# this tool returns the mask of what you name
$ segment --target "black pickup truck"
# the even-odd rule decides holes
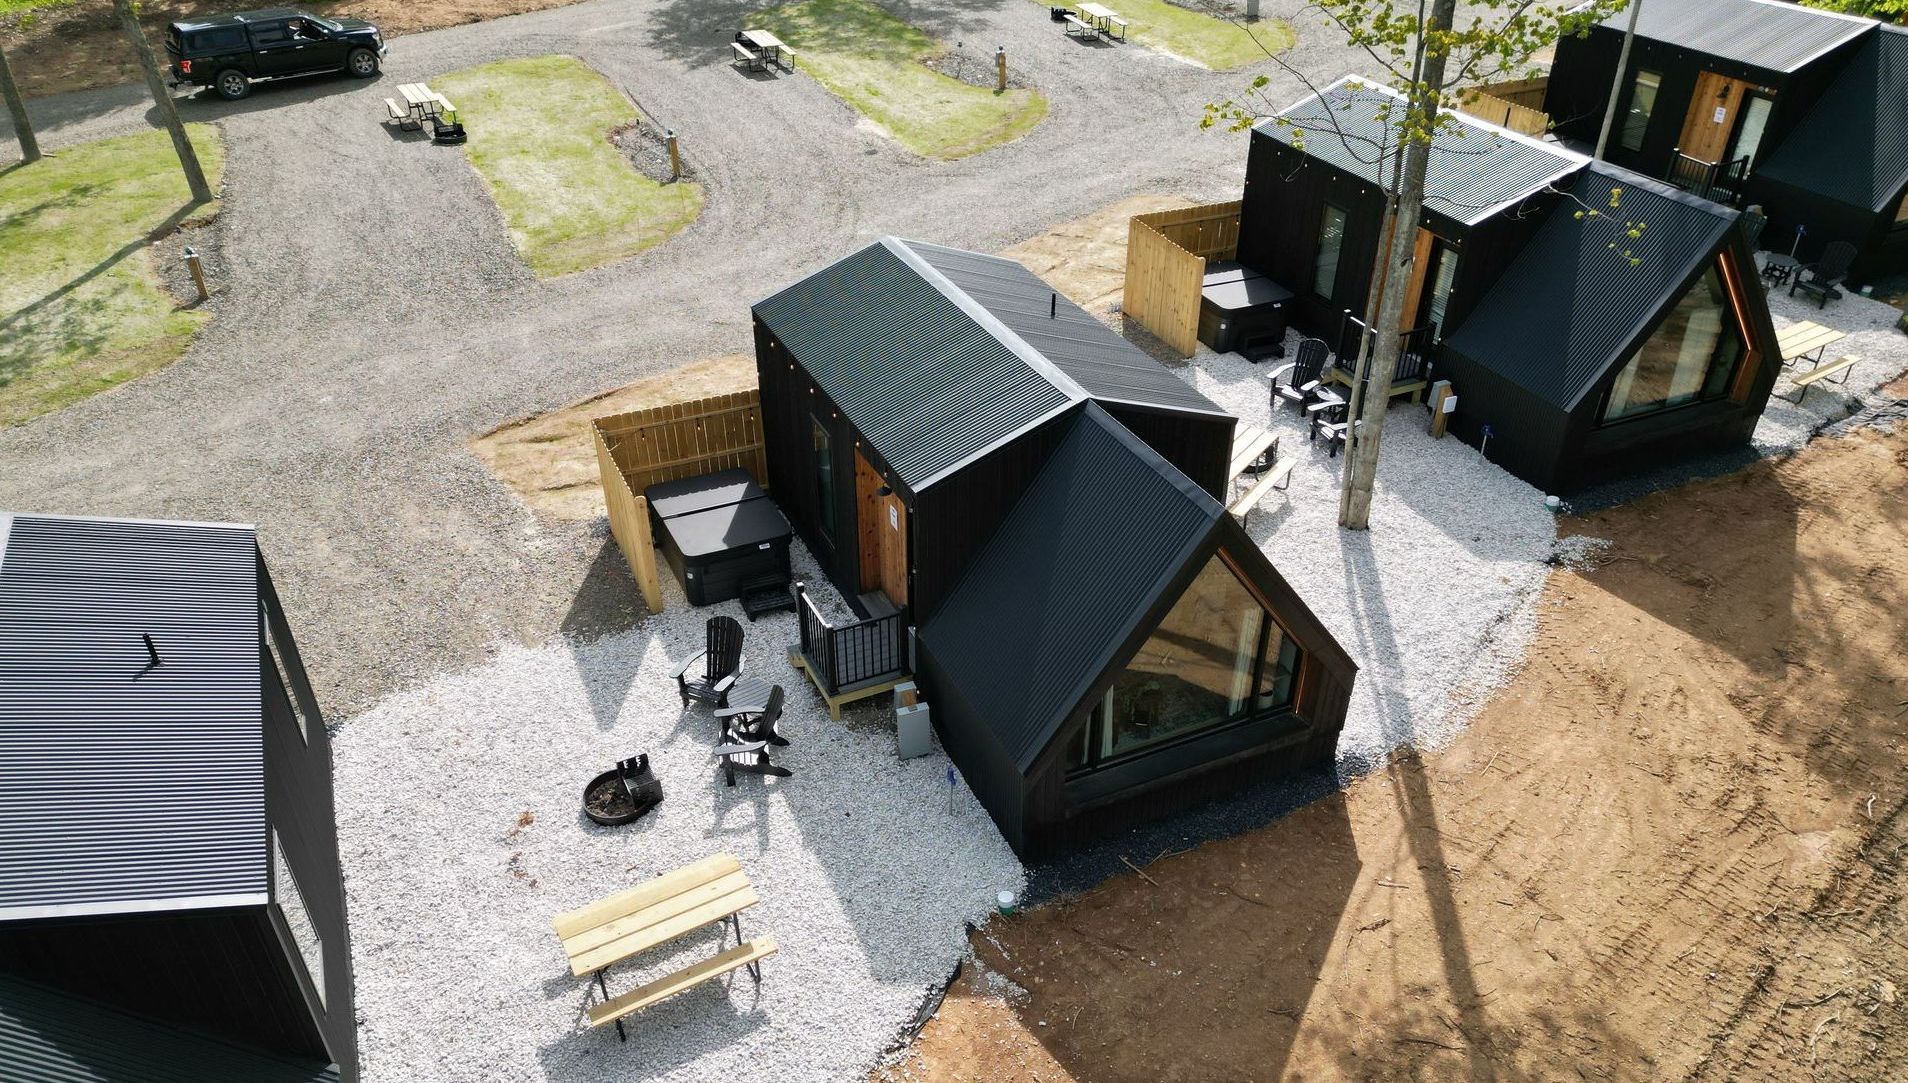
[[[342,71],[363,79],[377,75],[387,49],[377,28],[364,20],[324,18],[294,9],[278,8],[170,23],[165,37],[175,85],[211,86],[223,99],[236,100],[247,96],[253,81]]]

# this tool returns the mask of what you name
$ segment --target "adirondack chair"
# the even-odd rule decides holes
[[[1855,246],[1845,241],[1834,241],[1825,248],[1821,259],[1800,268],[1791,282],[1789,294],[1792,298],[1798,289],[1817,299],[1819,308],[1825,308],[1828,301],[1843,296],[1837,288],[1845,281],[1857,252]]]
[[[723,768],[726,786],[734,787],[736,772],[785,778],[793,776],[790,770],[772,763],[768,749],[771,745],[785,746],[789,743],[777,733],[775,726],[783,708],[783,690],[779,685],[774,688],[766,705],[758,708],[729,708],[716,712],[722,721],[724,743],[713,754]]]
[[[741,623],[728,615],[710,618],[706,625],[706,645],[704,650],[684,661],[672,675],[678,684],[683,706],[687,707],[692,699],[717,704],[743,666],[742,647],[744,635]],[[691,676],[691,671],[698,661],[702,663],[700,672]]]
[[[1313,338],[1303,338],[1299,344],[1295,360],[1274,370],[1271,376],[1271,408],[1277,410],[1282,401],[1291,402],[1302,409],[1309,401],[1320,385],[1323,369],[1329,358],[1329,349],[1323,341]],[[1281,385],[1280,376],[1285,376],[1285,382]]]
[[[1760,238],[1767,224],[1767,216],[1754,206],[1743,213],[1740,220],[1740,228],[1752,254],[1758,251]]]

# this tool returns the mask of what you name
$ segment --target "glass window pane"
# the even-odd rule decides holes
[[[1725,394],[1744,348],[1719,274],[1714,266],[1679,300],[1674,310],[1618,375],[1603,416],[1606,421],[1627,418]]]
[[[286,860],[278,834],[274,828],[271,835],[275,891],[274,898],[284,917],[308,974],[322,1004],[326,995],[322,943],[298,885]]]
[[[1772,99],[1758,95],[1751,95],[1743,107],[1743,116],[1735,139],[1729,152],[1728,161],[1734,161],[1748,156],[1752,169],[1772,110]]]
[[[1619,142],[1627,150],[1640,151],[1654,107],[1661,79],[1658,73],[1639,70],[1633,86],[1629,106],[1623,121]]]
[[[1290,707],[1294,693],[1299,655],[1297,644],[1287,636],[1274,623],[1269,637],[1258,691],[1257,711],[1267,712]]]
[[[293,719],[297,725],[302,740],[309,745],[309,725],[273,637],[270,613],[261,606],[261,620],[264,631],[265,651],[272,664],[272,671],[287,702]]]
[[[1908,224],[1908,194],[1904,194],[1901,202],[1898,208],[1895,220],[1897,224]]]
[[[1429,322],[1439,328],[1441,339],[1449,298],[1454,285],[1455,275],[1459,258],[1459,252],[1440,241],[1433,249],[1435,264],[1431,293],[1427,307],[1427,318]]]
[[[1324,208],[1321,220],[1313,286],[1315,294],[1329,298],[1333,297],[1346,221],[1346,211],[1328,204]]]
[[[1224,563],[1217,556],[1207,564],[1115,682],[1110,695],[1104,753],[1115,757],[1246,716],[1261,631],[1266,618],[1263,609]]]
[[[811,417],[811,443],[816,481],[817,521],[823,534],[832,538],[835,533],[835,514],[834,467],[831,435],[818,418]]]

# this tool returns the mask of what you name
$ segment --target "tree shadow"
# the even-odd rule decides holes
[[[752,14],[780,5],[771,0],[672,0],[661,5],[650,21],[649,44],[671,58],[695,68],[730,62],[731,54],[727,46],[737,32],[748,27]],[[879,6],[932,37],[950,46],[964,34],[976,31],[985,23],[971,14],[1025,5],[1030,13],[1039,14],[1039,9],[1021,0],[950,0],[935,4],[885,3]],[[885,43],[871,43],[871,47],[885,48]]]
[[[23,323],[113,269],[126,259],[176,228],[204,204],[189,200],[149,232],[124,244],[83,273],[35,300],[0,319],[0,333],[9,330]],[[48,209],[58,205],[74,203],[86,193],[77,189],[72,196],[41,205],[26,213]]]

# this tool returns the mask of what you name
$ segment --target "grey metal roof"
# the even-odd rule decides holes
[[[1026,771],[1193,552],[1208,538],[1224,511],[1211,496],[1091,402],[1071,421],[1068,433],[951,594],[918,633],[975,711],[991,725],[1004,751]]]
[[[1464,115],[1447,112],[1453,123],[1439,134],[1430,149],[1426,172],[1426,207],[1466,224],[1478,222],[1580,169],[1589,160],[1581,155]],[[1256,124],[1255,133],[1291,145],[1302,141],[1302,153],[1378,185],[1381,161],[1396,135],[1386,111],[1402,109],[1403,98],[1388,88],[1348,76],[1279,113],[1290,125],[1269,118]]]
[[[1908,184],[1908,28],[1884,27],[1860,46],[1809,113],[1757,169],[1758,175],[1853,206],[1872,211],[1883,211]]]
[[[337,1069],[314,1058],[293,1057],[242,1046],[206,1033],[151,1020],[106,1004],[12,976],[0,975],[0,1083],[206,1083],[210,1081],[244,1081],[248,1083],[338,1083]]]
[[[1570,411],[1613,365],[1626,360],[1631,343],[1676,298],[1679,287],[1713,255],[1738,213],[1607,163],[1596,162],[1569,189],[1573,198],[1560,203],[1445,345],[1563,410]],[[1574,215],[1584,205],[1601,209],[1608,219],[1581,222]],[[1642,237],[1632,241],[1621,235],[1626,222],[1643,222]],[[1642,260],[1633,267],[1610,247],[1613,240]],[[1619,209],[1607,208],[1613,189],[1622,189]]]
[[[0,920],[264,903],[268,871],[261,720],[260,608],[255,533],[244,526],[14,516],[6,527],[0,563],[0,854]],[[161,663],[152,668],[144,636],[150,636]]]
[[[754,307],[755,313],[911,489],[918,492],[984,454],[1090,398],[1223,417],[1226,412],[1014,261],[889,236],[807,277]]]
[[[1222,416],[1231,415],[1149,355],[1065,297],[1017,261],[910,240],[908,246],[1021,339],[1055,365],[1097,401],[1139,405],[1167,410]]]
[[[900,240],[885,238],[807,277],[754,307],[756,314],[912,490],[918,490],[1073,405],[1083,392],[1058,383],[1038,359],[1017,354],[1011,337],[975,303],[964,299]]]
[[[1806,7],[1783,0],[1647,0],[1637,13],[1637,36],[1775,72],[1791,73],[1879,25],[1873,20]],[[1625,9],[1606,19],[1603,25],[1620,33],[1626,28],[1631,13]]]

